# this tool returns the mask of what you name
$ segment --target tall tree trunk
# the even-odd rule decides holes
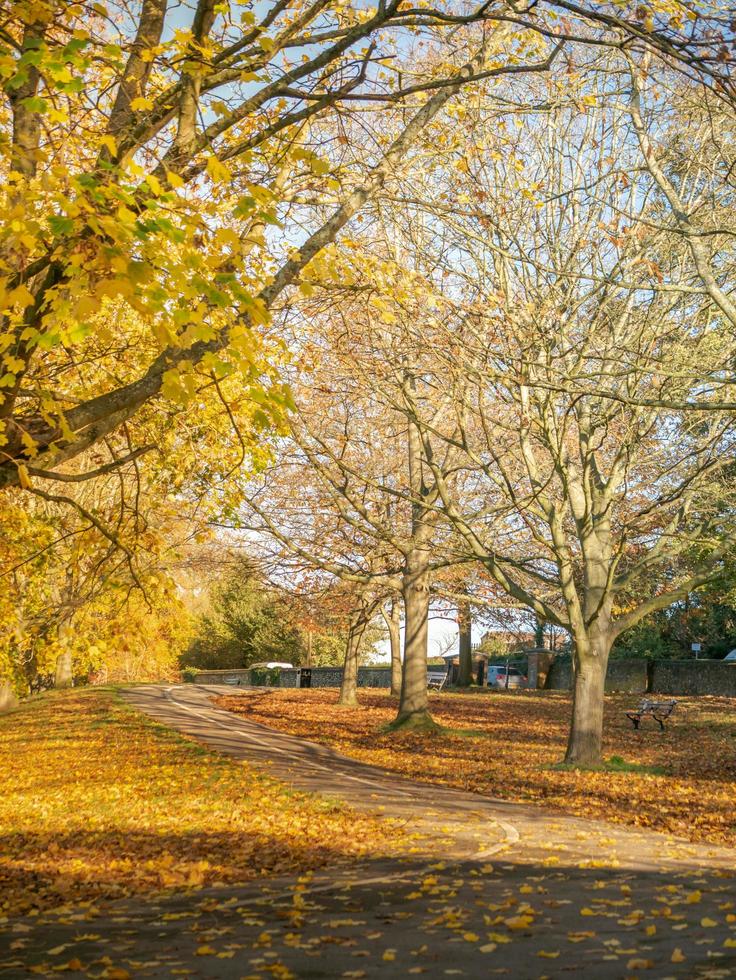
[[[535,622],[534,639],[535,646],[539,648],[544,647],[545,637],[545,625],[538,617]]]
[[[343,673],[338,704],[342,706],[358,706],[357,691],[358,669],[360,642],[367,625],[368,617],[365,607],[361,606],[353,615],[348,632]]]
[[[69,645],[72,627],[73,611],[72,603],[74,580],[74,575],[72,565],[67,567],[64,590],[64,602],[59,622],[57,628],[57,636],[63,652],[56,658],[54,687],[59,689],[68,688],[73,685],[73,668],[72,655]]]
[[[73,682],[73,668],[71,651],[66,649],[56,658],[55,671],[54,687],[60,689],[68,688],[72,686]]]
[[[595,637],[576,639],[573,661],[574,677],[572,716],[565,761],[573,764],[590,765],[598,763],[601,759],[603,727],[604,692],[608,659],[612,642],[610,635],[600,634]]]
[[[429,491],[424,479],[425,459],[420,432],[415,421],[410,418],[407,428],[407,447],[409,482],[412,496],[411,519],[412,547],[406,554],[402,585],[404,604],[404,654],[401,693],[397,717],[391,727],[432,729],[437,727],[429,715],[427,678],[428,624],[430,599],[429,552],[432,530],[428,517],[426,501]],[[404,380],[407,396],[407,404],[411,405],[416,387],[412,373],[407,369]]]
[[[304,667],[312,667],[313,647],[313,632],[311,628],[307,629],[306,645],[305,662]]]
[[[402,677],[402,669],[400,623],[401,617],[399,600],[392,599],[387,613],[385,605],[381,610],[389,635],[391,662],[391,695],[397,697],[401,695]]]
[[[470,607],[466,602],[458,606],[459,659],[459,669],[457,687],[467,687],[471,685],[473,678],[472,651],[472,619]]]
[[[0,715],[4,712],[8,711],[17,706],[18,702],[13,686],[8,682],[0,680]]]
[[[436,728],[428,710],[427,664],[429,607],[430,603],[429,576],[424,555],[416,564],[410,562],[404,576],[403,592],[405,611],[404,650],[402,681],[398,714],[392,727],[425,728]]]

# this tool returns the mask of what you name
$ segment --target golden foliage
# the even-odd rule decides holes
[[[260,875],[301,871],[351,860],[363,854],[390,851],[389,838],[397,836],[391,824],[363,816],[340,805],[291,792],[277,782],[151,722],[124,705],[107,689],[90,689],[34,698],[0,721],[0,833],[4,843],[0,859],[0,916],[125,895],[230,883]]]

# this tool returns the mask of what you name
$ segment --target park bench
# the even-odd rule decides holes
[[[626,712],[627,717],[631,720],[635,729],[639,729],[640,723],[644,717],[651,716],[658,722],[661,730],[664,730],[664,721],[671,715],[677,704],[677,700],[657,701],[649,699],[643,699],[638,706],[636,710]]]
[[[427,686],[429,690],[434,690],[441,691],[444,687],[447,681],[447,673],[445,672],[441,677],[437,674],[429,674],[428,679]]]

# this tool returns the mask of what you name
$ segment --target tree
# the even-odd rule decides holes
[[[617,639],[612,650],[613,657],[642,657],[658,659],[687,659],[693,656],[692,643],[701,643],[700,657],[709,658],[721,658],[736,646],[736,596],[732,557],[726,556],[722,572],[696,591],[681,598],[670,607],[650,614]],[[682,563],[686,566],[680,573],[686,572],[689,560],[686,554]]]
[[[95,677],[116,680],[137,680],[173,677],[178,653],[187,640],[190,622],[178,596],[174,576],[178,552],[190,536],[192,526],[160,504],[155,512],[149,505],[127,519],[141,522],[139,547],[134,555],[127,554],[73,508],[37,498],[22,508],[6,495],[0,507],[0,572],[4,586],[0,592],[0,684],[11,685],[19,695],[50,686],[63,687]],[[74,491],[84,511],[117,511],[118,497],[99,481]],[[116,531],[126,543],[133,530],[120,521]],[[118,481],[120,469],[110,479]]]
[[[468,602],[458,606],[458,622],[459,666],[457,685],[461,687],[469,687],[473,682],[473,661],[472,656],[473,652],[472,641],[472,608]]]
[[[401,609],[399,599],[392,598],[381,606],[381,613],[387,628],[389,640],[391,672],[390,692],[392,696],[399,697],[401,692],[402,667],[401,646]]]
[[[465,85],[477,79],[548,70],[563,44],[621,45],[627,41],[652,49],[658,56],[730,93],[728,27],[721,15],[699,11],[691,24],[678,4],[644,2],[633,11],[550,1],[523,9],[504,3],[445,9],[409,7],[397,0],[366,8],[319,0],[270,0],[255,10],[199,0],[188,15],[160,0],[92,5],[16,2],[3,26],[0,77],[7,116],[3,153],[4,221],[0,230],[0,276],[3,291],[2,458],[0,486],[54,478],[55,468],[118,435],[125,424],[147,414],[161,397],[185,410],[199,391],[236,371],[247,380],[248,398],[278,414],[289,399],[259,363],[263,327],[271,309],[386,181],[401,174],[418,133]],[[370,102],[385,109],[378,149],[355,166],[327,157],[315,139],[328,117],[338,127],[349,106]],[[118,317],[132,309],[145,319],[146,337],[118,333]],[[273,230],[292,214],[296,221],[280,235]],[[407,51],[408,80],[399,66]]]
[[[570,631],[574,641],[575,685],[567,761],[589,764],[600,756],[604,677],[612,642],[648,614],[665,608],[721,572],[734,531],[731,478],[734,418],[720,390],[720,412],[698,408],[702,378],[718,377],[734,351],[730,327],[702,282],[688,245],[662,220],[652,181],[642,166],[638,138],[626,109],[597,91],[585,112],[558,103],[547,116],[520,116],[517,134],[499,125],[499,110],[479,109],[460,161],[433,178],[436,193],[419,204],[430,216],[426,240],[441,241],[448,274],[442,293],[455,307],[455,317],[424,316],[421,342],[436,352],[432,384],[454,406],[457,434],[436,424],[416,401],[408,416],[421,432],[426,459],[433,460],[439,438],[461,451],[466,493],[459,496],[437,467],[433,467],[444,510],[471,553],[509,595],[545,621]],[[642,578],[655,585],[646,596],[638,592]]]
[[[226,668],[245,667],[260,661],[280,661],[300,663],[304,654],[302,638],[290,615],[286,601],[272,589],[268,589],[249,561],[240,559],[217,585],[211,598],[211,610],[202,616],[198,629],[198,635],[184,656],[186,663],[193,666]]]
[[[318,281],[312,281],[313,295],[290,307],[282,330],[300,357],[289,377],[295,408],[290,418],[288,438],[282,441],[274,470],[244,493],[248,508],[260,519],[249,526],[265,531],[325,571],[363,587],[370,610],[401,593],[404,613],[404,655],[397,725],[430,726],[426,684],[428,621],[432,584],[437,572],[455,561],[448,550],[448,532],[435,507],[439,497],[416,427],[406,419],[407,398],[432,401],[432,393],[422,378],[422,360],[413,346],[405,345],[406,322],[420,314],[425,295],[410,268],[391,299],[379,294],[384,263],[393,270],[406,250],[392,237],[395,227],[376,221],[368,245],[351,243],[348,254]],[[434,462],[450,480],[453,453],[436,454]],[[277,484],[289,488],[274,498],[273,471],[280,471]]]

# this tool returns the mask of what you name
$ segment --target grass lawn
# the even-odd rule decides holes
[[[431,695],[432,716],[450,731],[434,734],[384,734],[381,729],[396,714],[396,703],[387,693],[361,692],[359,709],[343,709],[336,706],[336,690],[290,691],[268,691],[260,696],[227,696],[218,700],[221,705],[274,728],[337,747],[345,755],[414,777],[447,784],[491,796],[539,803],[572,813],[657,829],[695,840],[736,845],[736,699],[706,697],[681,699],[663,734],[651,719],[643,721],[641,731],[635,731],[623,712],[640,700],[633,694],[606,697],[604,757],[610,762],[602,771],[581,771],[558,765],[564,754],[571,696],[552,692],[441,694]]]
[[[351,860],[363,854],[392,853],[395,828],[344,807],[299,794],[245,766],[210,751],[154,723],[120,702],[113,690],[89,689],[37,696],[0,720],[0,917],[56,907],[63,904],[245,880],[253,876],[305,870]]]

